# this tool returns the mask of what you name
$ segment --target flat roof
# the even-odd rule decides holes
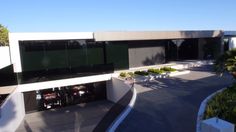
[[[13,40],[19,41],[20,40],[50,40],[81,39],[95,39],[95,41],[119,41],[140,40],[153,40],[174,39],[178,39],[199,38],[209,38],[220,37],[224,35],[224,32],[220,30],[198,30],[194,31],[116,31],[108,32],[110,31],[98,32],[46,32],[18,33],[9,33],[9,38],[10,42]]]
[[[211,30],[213,31],[207,30],[201,30],[199,31],[128,31],[102,32],[96,32],[94,33],[94,37],[96,41],[119,41],[138,40],[153,40],[170,39],[179,39],[198,38],[210,38],[219,37],[223,36],[223,31],[219,30]]]
[[[224,31],[224,36],[236,36],[236,31]]]
[[[77,39],[94,39],[93,34],[93,32],[29,32],[25,33],[9,33],[9,36],[10,44],[12,40],[20,41],[21,40],[54,40]]]

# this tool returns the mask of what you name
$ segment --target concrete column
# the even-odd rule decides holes
[[[198,41],[198,59],[203,59],[204,58],[204,54],[203,47],[206,43],[206,40],[203,38],[199,38]]]

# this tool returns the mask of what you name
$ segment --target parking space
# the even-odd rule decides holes
[[[101,101],[97,101],[89,103],[83,103],[71,106],[58,109],[52,109],[44,111],[27,114],[19,127],[16,132],[40,132],[44,131],[51,132],[57,132],[61,131],[66,132],[85,132],[92,131],[105,115],[113,105],[113,103],[109,101],[105,100]]]

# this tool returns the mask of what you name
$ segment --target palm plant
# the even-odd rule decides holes
[[[233,49],[229,51],[226,52],[218,58],[215,62],[215,68],[216,72],[222,75],[223,73],[227,71],[228,72],[232,74],[235,79],[236,79],[236,48],[234,49]]]

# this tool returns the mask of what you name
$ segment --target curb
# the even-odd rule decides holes
[[[190,72],[190,70],[185,70],[183,71],[178,72],[174,73],[176,72],[170,73],[170,75],[168,76],[173,77],[181,75],[189,74]]]
[[[114,132],[121,123],[128,115],[131,111],[134,106],[136,101],[137,95],[136,89],[133,87],[133,94],[132,98],[130,102],[126,107],[124,111],[116,118],[108,129],[107,132]]]
[[[210,99],[218,93],[220,93],[224,91],[224,90],[228,88],[223,88],[211,94],[202,101],[198,111],[197,117],[196,132],[201,132],[201,122],[203,118],[207,103],[208,103]]]

